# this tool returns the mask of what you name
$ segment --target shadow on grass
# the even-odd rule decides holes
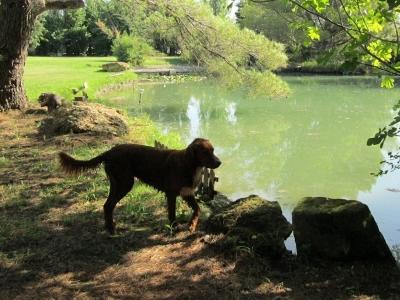
[[[390,271],[363,264],[348,266],[333,264],[328,264],[317,267],[297,262],[294,256],[289,256],[279,261],[268,261],[246,254],[237,253],[236,257],[224,257],[215,244],[206,242],[204,233],[189,234],[185,231],[172,235],[161,233],[155,224],[160,220],[153,220],[154,224],[144,223],[134,227],[122,221],[117,235],[110,237],[103,229],[103,212],[97,209],[75,212],[71,211],[68,193],[64,200],[23,207],[9,207],[0,209],[0,251],[1,255],[0,290],[0,298],[4,299],[28,296],[34,298],[115,298],[144,299],[149,298],[168,299],[260,299],[280,297],[288,297],[294,299],[320,299],[329,295],[329,299],[345,298],[354,295],[378,295],[387,299],[398,292],[393,285],[397,280]],[[68,213],[55,220],[46,217],[52,209],[69,209]],[[116,216],[120,220],[127,217],[119,215],[124,208],[122,203]]]
[[[94,211],[80,212],[64,216],[62,223],[43,223],[41,219],[46,212],[48,205],[29,208],[25,208],[23,212],[18,213],[13,209],[3,210],[0,224],[2,235],[0,250],[4,256],[3,259],[10,262],[8,268],[6,262],[2,267],[3,269],[0,276],[0,290],[11,289],[19,290],[29,283],[39,280],[42,274],[52,277],[61,274],[71,272],[79,274],[74,280],[84,280],[92,277],[109,266],[118,263],[126,252],[138,250],[145,244],[149,244],[147,238],[151,233],[150,229],[137,232],[123,231],[118,235],[111,237],[103,231],[103,213]]]

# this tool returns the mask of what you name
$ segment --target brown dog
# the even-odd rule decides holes
[[[75,159],[63,152],[59,153],[59,157],[62,168],[67,172],[76,174],[86,170],[95,168],[103,163],[110,182],[110,192],[104,207],[105,227],[112,235],[114,232],[113,211],[117,203],[132,189],[135,177],[161,191],[166,194],[168,205],[168,215],[171,226],[175,221],[176,197],[180,195],[194,211],[189,226],[190,231],[196,230],[200,213],[200,209],[194,197],[194,190],[198,183],[201,166],[214,169],[220,166],[221,162],[214,154],[214,148],[207,139],[196,138],[185,150],[162,150],[147,146],[134,144],[124,144],[116,146],[109,150],[90,160],[84,161]]]

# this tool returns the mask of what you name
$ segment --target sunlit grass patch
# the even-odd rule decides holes
[[[0,156],[0,168],[8,166],[10,162],[10,160],[4,156]]]
[[[76,147],[72,149],[73,150],[68,153],[71,155],[76,158],[81,160],[90,159],[100,154],[109,149],[109,145],[105,146],[103,145],[99,145],[97,146],[86,146]]]
[[[127,217],[133,220],[137,225],[143,221],[151,219],[159,210],[164,208],[165,202],[165,198],[164,193],[159,192],[151,187],[139,182],[136,182],[132,190],[128,195],[124,197],[122,204],[122,213]]]
[[[38,160],[38,162],[32,165],[31,164],[30,171],[33,172],[39,173],[41,172],[48,173],[52,172],[58,168],[57,162],[54,160],[49,160],[51,161],[45,160]]]
[[[86,81],[89,87],[88,89],[89,99],[94,99],[96,91],[106,85],[137,79],[137,75],[129,70],[118,74],[114,73],[100,71],[103,64],[115,61],[115,57],[28,57],[24,78],[28,97],[31,101],[35,101],[42,92],[54,92],[69,100],[73,98],[72,89],[82,85]]]
[[[64,190],[62,186],[58,185],[54,185],[46,188],[42,188],[39,194],[40,198],[40,205],[43,207],[47,208],[56,207],[64,204],[67,203],[67,199],[65,197],[62,193]]]
[[[89,201],[105,200],[107,198],[109,190],[109,185],[108,181],[104,180],[100,180],[98,179],[90,182],[88,187],[86,191],[84,193],[82,199]]]
[[[140,143],[146,144],[154,147],[154,141],[156,140],[167,146],[168,148],[175,149],[180,149],[184,148],[184,144],[179,134],[171,132],[169,133],[163,133],[150,118],[148,115],[143,115],[140,117],[133,118],[129,120],[129,124],[131,129],[131,133],[127,137],[128,140],[135,140]]]

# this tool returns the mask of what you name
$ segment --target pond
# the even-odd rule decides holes
[[[379,88],[379,80],[370,77],[302,76],[284,76],[293,91],[288,98],[274,100],[248,95],[242,89],[228,90],[217,82],[209,81],[163,84],[148,84],[106,94],[106,101],[114,106],[126,108],[131,115],[146,113],[166,132],[177,131],[188,144],[194,137],[205,137],[210,139],[223,163],[217,171],[219,179],[216,188],[234,199],[251,194],[259,194],[267,199],[279,201],[286,215],[290,220],[290,212],[299,200],[307,196],[320,196],[356,199],[368,204],[390,247],[400,247],[400,172],[394,172],[377,178],[369,174],[379,169],[379,163],[388,151],[397,147],[397,141],[393,140],[383,150],[378,147],[366,147],[366,140],[391,119],[393,112],[391,108],[400,95],[399,90],[386,90]]]

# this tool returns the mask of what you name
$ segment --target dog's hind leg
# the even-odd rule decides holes
[[[174,194],[167,194],[166,197],[167,197],[168,211],[168,216],[169,222],[171,226],[175,225],[176,211],[176,195]]]
[[[115,230],[113,219],[113,212],[116,205],[132,188],[134,183],[134,179],[125,178],[121,180],[118,180],[112,176],[108,174],[110,182],[110,191],[107,200],[104,205],[104,210],[105,226],[107,230],[110,234],[114,234]]]
[[[194,232],[196,230],[199,220],[200,212],[200,208],[194,196],[190,195],[191,196],[184,196],[183,198],[192,209],[193,210],[193,214],[189,224],[189,228],[190,232]]]

